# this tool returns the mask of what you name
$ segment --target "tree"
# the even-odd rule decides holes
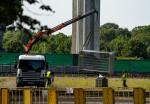
[[[124,48],[125,44],[127,44],[127,42],[129,38],[126,37],[128,36],[123,36],[121,35],[119,36],[110,42],[110,46],[113,52],[115,52],[115,55],[119,57],[124,56],[122,53],[122,52]]]
[[[16,39],[14,39],[16,40],[12,39],[8,41],[3,45],[3,47],[6,51],[8,53],[20,53],[24,52],[24,47],[22,42]]]
[[[56,53],[56,49],[57,47],[55,41],[55,36],[53,35],[52,34],[48,40],[48,46],[47,44],[48,47],[47,48],[48,52],[46,53]]]
[[[15,33],[14,38],[19,40],[25,45],[27,45],[28,42],[30,42],[28,41],[32,39],[32,34],[34,34],[30,31],[25,29],[22,29],[16,32]]]
[[[112,51],[110,47],[110,43],[105,41],[101,39],[100,42],[100,51],[108,51],[106,52]]]
[[[47,26],[41,26],[39,21],[30,17],[26,15],[23,15],[23,8],[24,2],[26,2],[30,4],[40,4],[39,8],[43,10],[45,10],[53,12],[49,5],[45,5],[41,2],[43,1],[41,0],[40,1],[39,3],[37,0],[0,0],[0,14],[1,12],[0,21],[0,53],[2,49],[2,39],[7,25],[7,29],[12,30],[16,29],[19,30],[26,27],[23,26],[28,26],[29,28],[33,30],[38,29],[42,30],[44,29],[48,29]]]
[[[131,37],[131,35],[130,31],[126,28],[118,28],[120,29],[116,30],[116,37],[121,35],[124,36]]]
[[[109,42],[117,37],[114,35],[116,35],[115,32],[115,30],[114,30],[110,28],[111,29],[101,29],[100,32],[100,39],[106,41],[104,42]]]
[[[72,38],[71,36],[67,36],[62,33],[61,33],[54,35],[50,35],[49,37],[45,36],[41,42],[41,40],[39,41],[32,47],[31,52],[34,53],[49,53],[53,54],[57,53],[58,54],[71,53],[71,42]]]
[[[150,35],[140,34],[138,35],[132,37],[134,37],[145,43],[147,45],[149,45],[150,43]]]
[[[65,53],[69,53],[67,52],[66,51],[66,45],[64,45],[68,43],[66,42],[67,36],[62,33],[60,33],[55,36],[56,49],[56,53],[60,53],[58,54]],[[70,41],[71,41],[71,40],[70,39]],[[71,44],[70,45],[71,47]],[[71,48],[70,49],[71,51]]]
[[[114,23],[107,23],[103,25],[99,28],[102,29],[111,29],[116,30],[120,27],[116,24]]]
[[[34,53],[41,53],[39,52],[40,48],[39,50],[39,46],[41,42],[42,41],[39,41],[35,44],[34,44],[29,52]]]
[[[27,2],[29,4],[40,4],[39,8],[43,10],[51,11],[53,12],[51,8],[50,7],[50,6],[42,4],[44,3],[39,2],[36,0],[1,0],[0,3],[0,13],[2,13],[0,17],[0,25],[2,25],[2,23],[5,27],[8,26],[12,29],[16,28],[19,29],[23,28],[23,25],[28,25],[30,29],[36,29],[35,25],[39,25],[40,27],[40,22],[38,21],[37,20],[25,15],[23,15],[23,8],[24,2]],[[16,22],[16,26],[15,27],[14,22]]]
[[[8,41],[14,38],[15,32],[16,31],[6,31],[6,33],[4,35],[2,43],[4,44]]]
[[[132,36],[136,36],[140,34],[149,35],[150,35],[150,25],[146,26],[140,26],[134,28],[134,30],[133,28],[131,32]]]
[[[68,36],[65,41],[64,44],[64,53],[71,54],[71,47],[72,43],[71,45],[72,41],[72,36]]]
[[[148,46],[147,49],[147,55],[150,60],[150,46]]]
[[[127,43],[126,45],[125,43],[123,50],[122,51],[122,55],[129,57],[137,57],[135,56],[140,57],[147,58],[147,52],[146,48],[147,50],[147,45],[139,39],[135,38],[137,37],[133,37],[132,38],[131,37]]]

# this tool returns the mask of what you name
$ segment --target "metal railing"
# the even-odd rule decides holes
[[[0,88],[0,104],[150,104],[150,88],[147,90],[146,90],[142,88],[119,88],[116,90],[115,90],[111,88],[104,87],[84,88],[29,88],[25,87],[27,88]]]

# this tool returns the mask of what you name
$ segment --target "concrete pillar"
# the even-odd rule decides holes
[[[77,54],[83,49],[88,50],[92,50],[99,51],[99,45],[100,41],[99,43],[100,31],[100,0],[73,0],[73,19],[76,16],[81,14],[85,14],[87,12],[92,9],[96,9],[98,11],[98,15],[96,14],[89,16],[81,20],[80,20],[73,24],[72,29],[72,52],[73,54]],[[84,48],[83,46],[84,44]]]
[[[95,0],[94,4],[95,3],[94,5],[96,6],[94,6],[95,8],[98,12],[98,14],[94,14],[94,50],[96,51],[100,51],[100,0]]]
[[[76,27],[77,23],[73,23],[72,26],[72,53],[76,53],[76,33],[77,35],[76,29],[77,31]],[[72,6],[73,4],[72,8],[73,6],[72,11],[72,17],[76,17],[77,10],[76,5],[77,7],[77,1],[75,0],[73,0],[72,4],[73,2]]]

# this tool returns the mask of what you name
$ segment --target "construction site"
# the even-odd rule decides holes
[[[103,51],[99,51],[101,46],[100,43],[100,0],[72,0],[72,19],[66,21],[50,29],[43,31],[39,32],[26,44],[24,53],[0,53],[0,104],[150,104],[150,81],[149,77],[150,71],[150,60],[136,57],[116,57],[114,52]],[[49,36],[53,33],[68,26],[68,25],[72,25],[72,43],[71,54],[32,54],[30,51],[37,42],[41,41],[40,39],[45,35]],[[126,80],[124,81],[123,73],[125,76]],[[127,84],[127,86],[123,85]]]

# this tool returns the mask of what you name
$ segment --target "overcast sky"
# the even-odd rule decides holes
[[[102,25],[108,22],[116,23],[117,24],[121,27],[123,28],[127,28],[131,31],[134,27],[139,26],[150,25],[150,0],[101,0],[101,4],[100,11],[101,11],[100,16],[100,25]],[[42,25],[48,25],[49,28],[55,27],[55,26],[60,24],[70,19],[72,19],[72,0],[43,0],[45,4],[49,4],[54,11],[55,11],[55,13],[49,12],[45,12],[41,11],[38,9],[38,5],[35,5],[31,6],[26,3],[25,2],[24,11],[25,9],[24,14],[28,15],[40,21]],[[71,35],[72,33],[72,25],[70,25],[54,33],[55,34],[59,32],[61,32],[65,34],[66,35]],[[34,15],[35,12],[38,15]]]

